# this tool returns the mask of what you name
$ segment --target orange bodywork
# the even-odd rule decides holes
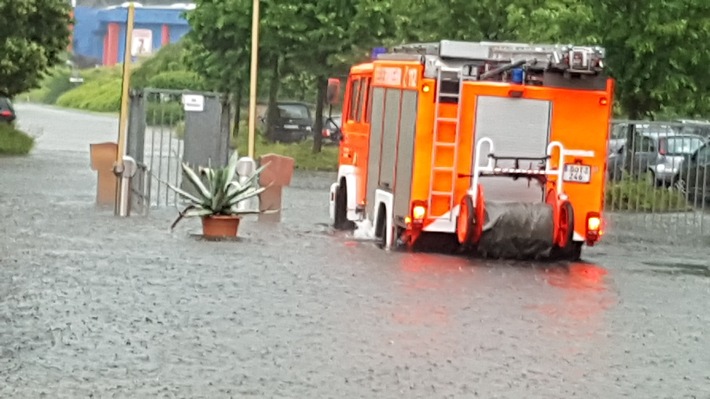
[[[365,205],[366,175],[370,126],[369,120],[370,112],[367,106],[371,92],[369,88],[374,68],[372,62],[352,67],[344,95],[342,126],[343,138],[339,151],[339,165],[352,166],[364,172],[357,175],[356,191],[355,195],[357,206]]]
[[[583,237],[589,213],[603,213],[609,125],[613,100],[614,82],[608,78],[605,90],[550,87],[486,81],[465,81],[457,103],[439,103],[439,117],[458,118],[459,135],[456,142],[456,124],[444,124],[435,120],[436,79],[423,78],[423,64],[413,61],[378,60],[353,66],[346,86],[343,112],[343,141],[340,148],[339,162],[341,166],[354,166],[361,172],[356,175],[356,203],[364,207],[367,197],[367,174],[380,172],[368,169],[369,150],[372,115],[383,111],[374,107],[370,111],[372,88],[383,87],[417,91],[416,127],[413,155],[407,164],[411,166],[411,186],[409,202],[427,203],[431,197],[430,209],[422,223],[424,231],[437,217],[453,211],[451,204],[458,205],[471,187],[471,178],[452,177],[452,173],[470,173],[474,164],[475,142],[486,132],[473,132],[476,125],[476,109],[479,96],[550,101],[551,108],[549,122],[549,141],[558,141],[567,149],[594,151],[594,156],[590,158],[566,157],[564,163],[579,163],[591,166],[591,181],[587,183],[564,182],[563,189],[574,209],[575,233]],[[439,123],[438,142],[449,141],[456,146],[442,146],[433,152],[435,123]],[[545,191],[554,190],[556,177],[549,176]],[[454,198],[431,196],[432,192],[452,192]],[[382,153],[382,157],[399,157],[397,153]],[[557,155],[553,154],[552,168],[557,168]],[[444,170],[446,166],[455,164],[455,172]],[[404,217],[409,221],[408,215],[394,214],[395,218]],[[366,83],[365,90],[363,85],[354,85],[355,81]],[[400,134],[386,130],[383,134]],[[432,163],[433,153],[438,161]]]

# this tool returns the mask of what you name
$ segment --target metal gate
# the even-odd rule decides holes
[[[641,241],[651,243],[683,245],[710,244],[710,142],[710,123],[615,120],[611,125],[605,199],[608,237],[615,240]]]
[[[182,161],[194,166],[222,166],[227,163],[229,152],[229,115],[230,107],[224,96],[217,93],[197,92],[155,89],[131,91],[127,146],[127,154],[135,159],[138,165],[138,171],[132,182],[132,207],[145,215],[151,207],[178,206],[179,198],[175,192],[169,189],[168,184],[178,187],[182,186]]]

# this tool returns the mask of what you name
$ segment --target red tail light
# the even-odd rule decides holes
[[[587,245],[592,246],[601,236],[603,234],[602,229],[602,222],[600,214],[596,212],[588,212],[586,219],[586,241]]]
[[[13,113],[8,110],[2,110],[4,111],[0,111],[0,116],[9,117],[11,117]]]
[[[426,217],[427,210],[426,207],[426,202],[422,201],[413,201],[411,205],[410,215],[406,217],[406,223],[415,225],[420,226],[423,222]]]

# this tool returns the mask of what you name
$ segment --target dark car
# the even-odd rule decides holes
[[[266,138],[272,141],[290,143],[302,141],[311,136],[313,129],[313,118],[308,104],[299,102],[277,102],[278,111],[270,126],[267,126],[268,122],[269,109],[260,117],[265,132]]]
[[[14,122],[16,118],[16,114],[12,103],[10,99],[4,96],[0,96],[0,121],[6,123],[10,123]]]
[[[710,202],[710,143],[707,143],[694,152],[687,163],[686,162],[681,171],[681,178],[682,188],[687,191],[689,199],[699,204],[703,201]]]

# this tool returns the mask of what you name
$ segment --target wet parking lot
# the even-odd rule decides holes
[[[93,206],[95,181],[89,166],[88,143],[94,140],[73,131],[51,128],[57,118],[104,129],[112,139],[113,119],[19,105],[20,116],[46,127],[36,151],[28,158],[0,158],[0,398],[146,397],[175,398],[332,398],[625,398],[710,398],[710,270],[706,248],[643,244],[643,240],[620,243],[611,240],[584,253],[584,262],[552,264],[476,260],[432,254],[385,252],[370,243],[328,228],[327,196],[331,174],[299,173],[286,191],[282,224],[261,224],[249,219],[240,227],[240,242],[207,242],[195,237],[200,224],[192,219],[171,233],[168,228],[177,211],[169,208],[123,220]]]

